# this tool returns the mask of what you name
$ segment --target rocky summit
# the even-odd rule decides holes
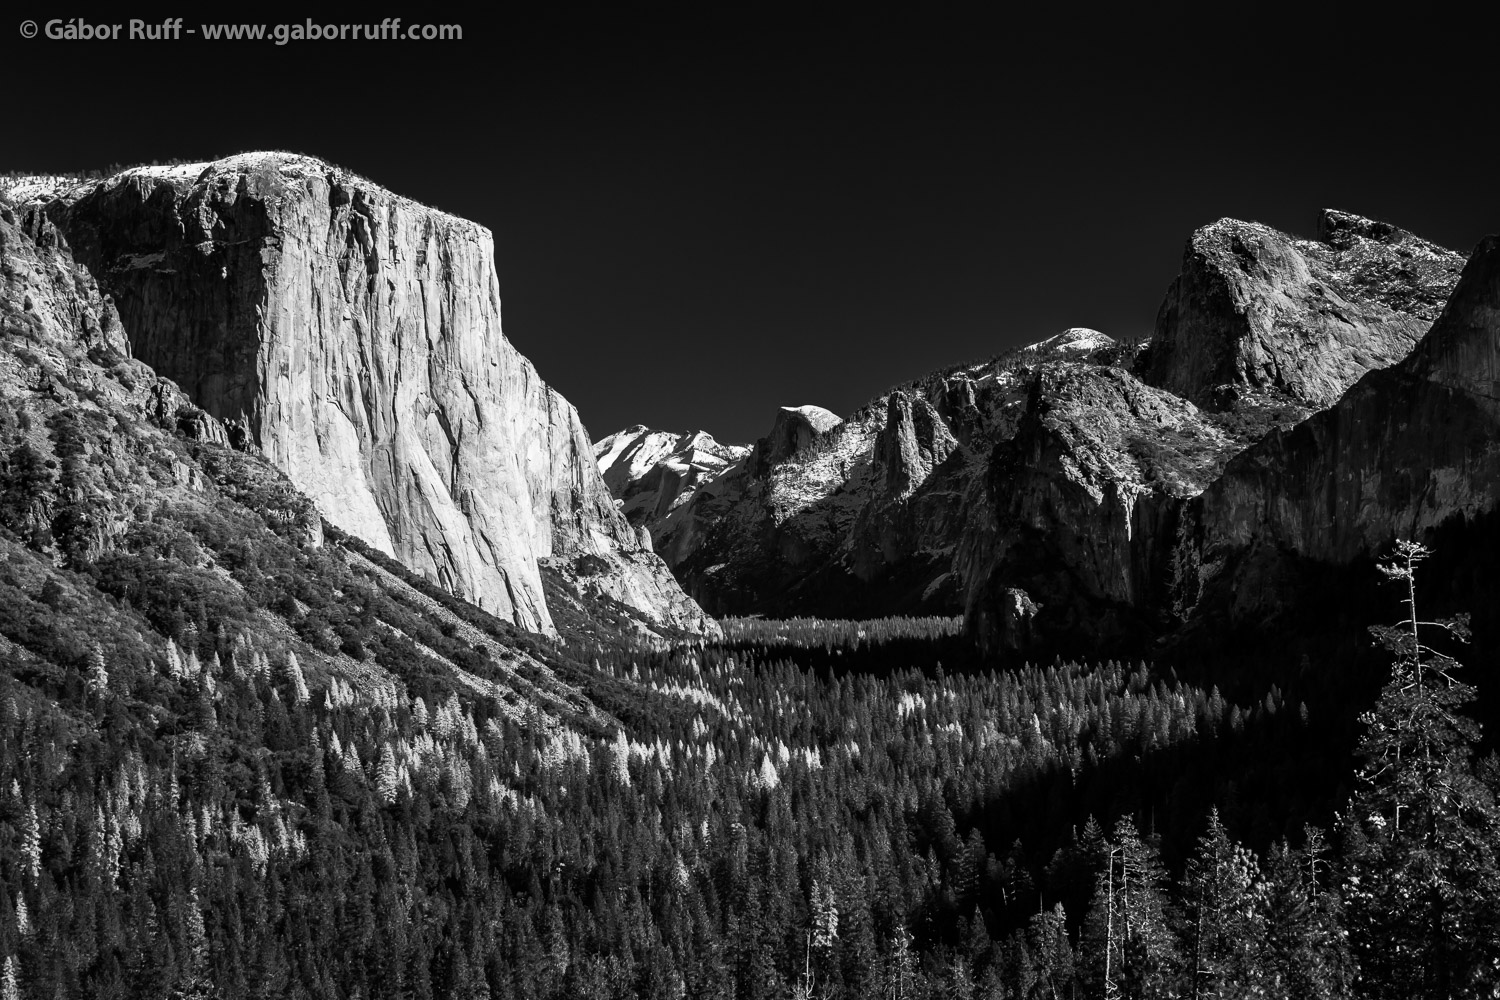
[[[990,648],[1142,648],[1188,623],[1262,621],[1299,599],[1293,562],[1334,566],[1381,553],[1397,537],[1411,537],[1452,518],[1490,509],[1495,477],[1479,444],[1494,428],[1474,390],[1434,389],[1431,370],[1484,372],[1482,289],[1488,280],[1483,246],[1470,261],[1383,223],[1327,210],[1315,241],[1294,240],[1263,226],[1225,220],[1195,232],[1135,375],[1116,374],[1111,393],[1077,380],[1039,378],[1029,419],[993,456],[987,486],[995,517],[972,531],[965,552],[969,627]],[[1460,343],[1464,361],[1430,362],[1435,344]]]
[[[1183,572],[1176,603],[1191,611],[1224,614],[1233,622],[1261,620],[1300,598],[1297,588],[1286,586],[1288,563],[1303,559],[1333,566],[1380,555],[1394,537],[1423,538],[1442,526],[1474,522],[1500,505],[1500,237],[1490,236],[1478,244],[1437,321],[1413,351],[1397,365],[1365,375],[1336,404],[1288,430],[1271,433],[1229,463],[1221,477],[1183,509],[1184,531],[1163,546]]]
[[[1464,263],[1464,257],[1391,226],[1332,209],[1320,214],[1316,240],[1298,240],[1264,226],[1226,218],[1196,231],[1185,250],[1181,273],[1169,289],[1159,313],[1144,376],[1148,382],[1201,405],[1225,409],[1242,396],[1268,396],[1318,409],[1331,405],[1366,371],[1391,365],[1406,356],[1439,313]]]
[[[564,593],[619,602],[665,628],[714,629],[620,512],[594,466],[589,440],[572,405],[551,389],[502,333],[491,233],[477,224],[428,208],[323,161],[289,154],[251,153],[209,163],[134,168],[104,179],[72,184],[31,179],[7,194],[18,216],[35,220],[83,265],[117,309],[121,347],[177,385],[234,445],[262,453],[337,526],[483,608],[528,629],[547,632],[555,627],[543,586],[544,570]]]
[[[747,456],[751,449],[745,446],[720,444],[704,431],[677,434],[650,430],[642,424],[606,437],[594,444],[594,455],[605,483],[615,495],[617,504],[630,523],[644,531],[663,522],[677,507],[690,500],[697,488]]]
[[[847,615],[961,611],[985,647],[1022,649],[1049,646],[1136,648],[1186,618],[1247,547],[1290,549],[1318,559],[1342,560],[1453,516],[1491,507],[1483,386],[1491,357],[1482,350],[1484,265],[1385,223],[1330,209],[1319,215],[1314,239],[1300,239],[1248,221],[1220,220],[1193,233],[1147,344],[1121,344],[1096,331],[1076,329],[976,364],[955,366],[895,388],[842,419],[818,407],[783,408],[744,460],[698,470],[689,495],[615,464],[611,488],[626,501],[689,592],[715,612]],[[1460,440],[1442,440],[1444,420],[1407,418],[1414,408],[1463,414]],[[1435,473],[1420,473],[1426,448],[1439,459]]]
[[[1097,331],[1075,329],[992,359],[954,367],[892,389],[843,419],[814,404],[777,409],[769,431],[742,459],[697,482],[689,499],[664,499],[644,474],[612,489],[635,510],[657,512],[643,520],[656,546],[692,595],[714,612],[818,613],[854,616],[915,611],[958,613],[964,597],[953,566],[967,519],[987,501],[981,483],[993,446],[1013,434],[1026,404],[1029,373],[1040,365],[1094,366],[1120,357],[1121,347]],[[610,438],[595,447],[603,457],[614,453]]]

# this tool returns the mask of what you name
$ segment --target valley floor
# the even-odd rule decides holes
[[[93,659],[55,673],[23,665],[35,656],[8,638],[0,684],[0,935],[6,999],[56,996],[391,997],[921,997],[1446,995],[1432,958],[1429,914],[1372,885],[1420,878],[1400,839],[1346,826],[1340,840],[1324,831],[1349,798],[1378,815],[1403,791],[1353,779],[1353,721],[1322,716],[1273,685],[1240,703],[1146,664],[1062,662],[997,669],[978,660],[950,618],[830,622],[726,621],[723,641],[644,646],[621,641],[532,642],[529,653],[550,687],[592,707],[575,715],[508,703],[446,671],[382,656],[391,676],[376,684],[305,672],[294,654],[243,633],[190,632],[141,664]],[[1493,829],[1471,815],[1448,824],[1414,799],[1406,823],[1430,820],[1440,839],[1420,848],[1471,881],[1439,916],[1448,935],[1471,934],[1493,915]],[[509,634],[474,614],[447,627],[499,640]],[[470,666],[486,677],[494,648]],[[1468,989],[1490,973],[1470,967]]]

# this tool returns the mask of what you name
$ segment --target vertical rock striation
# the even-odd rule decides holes
[[[481,226],[409,201],[324,161],[288,154],[246,154],[211,163],[135,170],[74,188],[46,205],[47,213],[115,301],[135,355],[181,386],[241,444],[257,448],[315,501],[327,519],[493,612],[535,631],[553,629],[539,573],[543,561],[567,574],[586,562],[589,589],[638,608],[665,627],[713,628],[617,510],[594,465],[591,447],[573,406],[546,385],[503,335],[491,235]]]
[[[1138,639],[1142,624],[1126,610],[1155,596],[1157,572],[1150,555],[1133,544],[1169,523],[1173,500],[1199,493],[1240,444],[1191,402],[1144,384],[1120,367],[1053,364],[1037,370],[1031,380],[1026,407],[1015,434],[994,448],[985,474],[988,516],[968,524],[958,565],[968,585],[965,610],[968,626],[986,645],[1019,649],[1029,642],[1074,643],[1074,650],[1098,641],[1125,645]]]

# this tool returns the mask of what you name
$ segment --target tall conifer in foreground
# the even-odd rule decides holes
[[[1265,890],[1256,857],[1230,837],[1215,808],[1210,812],[1207,828],[1188,862],[1183,885],[1189,993],[1193,998],[1224,998],[1258,994],[1261,988],[1262,969],[1261,954],[1266,931],[1262,898]]]
[[[1374,708],[1360,719],[1367,727],[1359,745],[1358,787],[1345,816],[1347,839],[1344,889],[1351,939],[1363,992],[1374,997],[1457,997],[1487,995],[1500,967],[1500,929],[1496,920],[1500,883],[1495,854],[1497,815],[1492,791],[1473,772],[1473,754],[1480,727],[1462,711],[1476,696],[1473,688],[1455,679],[1460,663],[1428,644],[1430,635],[1463,642],[1469,639],[1467,617],[1422,621],[1417,611],[1415,579],[1418,565],[1431,554],[1422,544],[1400,541],[1392,562],[1379,566],[1388,579],[1404,585],[1408,618],[1394,625],[1371,627],[1372,635],[1394,658],[1391,676]]]
[[[1177,948],[1167,917],[1166,889],[1168,881],[1154,845],[1142,839],[1130,817],[1120,817],[1106,846],[1084,932],[1083,949],[1092,958],[1091,985],[1104,998],[1151,998],[1168,996],[1177,973]]]

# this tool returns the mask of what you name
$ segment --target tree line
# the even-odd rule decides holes
[[[396,668],[355,679],[314,670],[256,633],[185,627],[143,661],[112,662],[101,647],[44,691],[38,674],[6,671],[0,691],[0,997],[148,996],[205,997],[981,997],[1478,996],[1492,987],[1496,960],[1493,769],[1473,762],[1477,731],[1462,712],[1471,693],[1435,635],[1463,638],[1463,622],[1420,623],[1411,591],[1409,621],[1377,632],[1395,660],[1390,683],[1369,716],[1345,798],[1327,829],[1299,822],[1315,812],[1284,768],[1287,747],[1317,747],[1316,723],[1277,691],[1241,705],[1145,665],[1064,663],[950,673],[934,666],[877,671],[810,669],[798,657],[823,641],[702,644],[665,649],[535,644],[527,653],[557,690],[577,689],[596,708],[592,727],[526,703],[478,696],[460,666]],[[1411,548],[1388,570],[1410,584],[1424,553]]]

